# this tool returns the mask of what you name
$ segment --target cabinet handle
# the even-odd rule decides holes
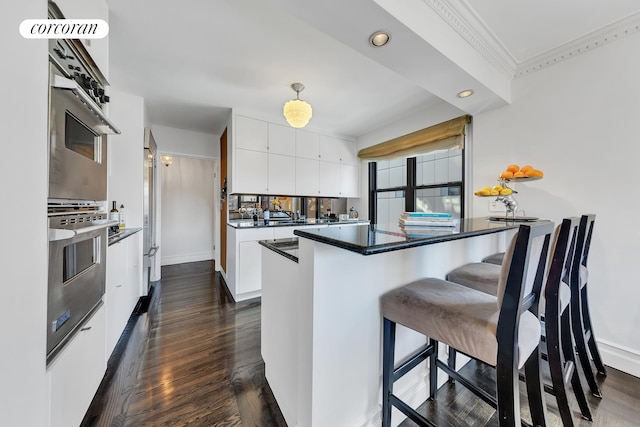
[[[91,329],[93,327],[89,326],[87,327],[80,328],[82,329],[79,331],[87,331]]]

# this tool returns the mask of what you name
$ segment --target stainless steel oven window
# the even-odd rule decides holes
[[[81,241],[67,245],[63,248],[63,283],[65,283],[72,279],[98,262],[99,258],[100,237],[94,237],[96,238]]]
[[[66,111],[65,118],[65,144],[66,148],[79,154],[97,163],[102,163],[100,144],[101,142],[101,137],[90,129],[81,121],[68,111]]]

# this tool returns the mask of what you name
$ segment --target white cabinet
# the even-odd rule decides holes
[[[106,315],[106,338],[105,357],[108,359],[116,345],[141,295],[140,285],[142,276],[141,263],[141,233],[139,232],[108,247],[107,254],[106,289],[104,298]]]
[[[350,197],[355,198],[359,197],[360,183],[360,169],[357,165],[341,164],[340,167],[340,180],[341,178],[340,187],[340,197]]]
[[[291,156],[269,153],[268,158],[268,174],[267,191],[269,194],[284,195],[293,195],[296,191],[296,158]]]
[[[101,306],[94,314],[80,329],[67,345],[56,357],[47,368],[48,389],[50,402],[50,411],[49,415],[50,427],[64,427],[80,425],[83,418],[104,375],[106,369],[105,348],[105,307]]]
[[[316,158],[315,160],[296,157],[295,182],[295,194],[299,196],[318,196],[320,192],[320,163]]]
[[[359,169],[354,142],[238,115],[236,115],[233,143],[233,152],[231,170],[231,193],[337,197],[359,197]]]
[[[295,156],[296,150],[296,134],[295,129],[287,126],[278,125],[273,123],[268,123],[268,149],[271,154],[280,154],[290,156]]]
[[[228,263],[227,267],[233,269],[233,272],[229,272],[228,279],[234,282],[228,284],[235,300],[239,301],[255,297],[260,295],[261,283],[261,265],[260,245],[257,241],[274,239],[274,228],[258,228],[238,229],[230,228],[229,230],[233,235],[231,240],[235,243],[234,247],[229,246],[227,250],[236,252],[233,258],[233,266]]]
[[[238,148],[266,152],[268,148],[268,123],[264,121],[258,120],[237,115],[235,118],[235,128],[234,132],[235,136],[234,143],[236,148]]]
[[[241,116],[236,116],[235,123],[234,156],[234,167],[232,167],[232,193],[291,195],[295,194],[295,129]]]
[[[296,158],[319,160],[319,141],[320,135],[312,132],[296,129],[295,134],[296,132],[295,147],[296,149],[295,154]]]
[[[319,146],[319,151],[320,159],[324,161],[354,165],[357,164],[357,159],[355,151],[355,145],[353,142],[334,137],[324,135],[320,135]]]
[[[324,197],[339,196],[340,190],[340,169],[341,165],[337,163],[326,162],[322,161],[319,165],[319,195]]]
[[[243,149],[235,149],[235,167],[233,173],[233,193],[259,194],[268,194],[268,153]]]

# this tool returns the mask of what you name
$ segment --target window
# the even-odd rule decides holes
[[[381,224],[396,222],[403,211],[431,212],[445,212],[450,213],[456,218],[464,217],[464,205],[463,201],[464,187],[463,171],[464,167],[464,148],[451,148],[413,157],[373,162],[369,163],[369,190],[370,194],[369,215],[371,222]]]
[[[372,223],[395,223],[403,211],[430,212],[449,212],[456,218],[464,218],[464,150],[467,131],[467,127],[471,122],[471,116],[465,115],[359,150],[358,156],[362,159],[370,160],[369,167],[369,216]]]

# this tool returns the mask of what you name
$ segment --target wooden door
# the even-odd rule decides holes
[[[227,249],[227,226],[228,204],[227,205],[228,198],[226,194],[227,183],[227,130],[226,127],[220,139],[220,188],[221,194],[225,194],[225,196],[221,202],[220,229],[220,261],[222,270],[226,273]]]

